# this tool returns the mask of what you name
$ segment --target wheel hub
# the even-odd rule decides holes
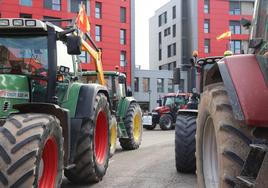
[[[98,163],[101,165],[104,163],[106,156],[108,145],[108,124],[106,115],[104,111],[100,111],[97,116],[96,126],[95,131],[95,140],[94,138],[95,146],[95,155],[97,163]]]
[[[141,125],[141,121],[139,117],[139,114],[135,114],[133,124],[134,124],[133,127],[133,132],[135,141],[138,141],[140,138]]]
[[[41,188],[54,187],[55,185],[56,179],[58,172],[58,147],[56,142],[54,138],[52,137],[50,137],[46,142],[43,150],[42,157],[42,158],[39,163],[39,174],[38,178],[39,182],[39,186],[37,187]]]
[[[219,186],[218,164],[217,146],[215,132],[213,121],[209,116],[206,121],[205,126],[203,137],[203,155],[203,168],[204,178],[205,184],[207,188],[218,188]]]

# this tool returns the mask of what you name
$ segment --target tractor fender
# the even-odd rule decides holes
[[[71,127],[69,114],[69,110],[64,109],[59,106],[54,104],[42,103],[25,103],[23,104],[19,104],[13,105],[13,108],[17,110],[21,113],[41,113],[48,114],[54,116],[56,116],[60,121],[60,126],[62,127],[62,131],[64,139],[64,164],[66,167],[69,163],[70,153],[71,149],[70,144],[71,140],[70,135]]]
[[[267,114],[268,104],[268,88],[267,90],[268,82],[267,76],[268,74],[267,69],[264,67],[267,66],[267,58],[262,56],[248,55],[236,55],[224,58],[217,62],[207,73],[203,83],[206,85],[217,82],[223,82],[227,91],[235,118],[240,121],[244,121],[248,125],[253,125],[259,127],[268,127],[268,118]]]
[[[98,93],[102,93],[106,96],[108,101],[110,105],[110,109],[111,111],[111,106],[108,91],[104,86],[97,84],[84,84],[80,86],[80,90],[79,90],[76,108],[75,114],[75,118],[82,119],[86,118],[87,119],[93,119],[94,113],[94,105],[96,97]]]
[[[179,109],[177,113],[177,115],[188,115],[188,114],[192,116],[197,116],[198,114],[198,110],[196,109]]]
[[[130,104],[134,103],[137,101],[133,98],[135,97],[122,97],[119,102],[118,107],[118,108],[116,116],[117,116],[117,121],[118,119],[118,118],[123,120],[125,117],[127,111]]]

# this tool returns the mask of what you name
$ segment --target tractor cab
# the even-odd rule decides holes
[[[0,103],[3,108],[0,112],[0,117],[5,117],[14,111],[11,106],[15,104],[34,102],[39,102],[58,103],[58,94],[62,100],[63,98],[59,88],[61,88],[56,75],[61,74],[60,67],[67,67],[70,73],[74,71],[74,66],[76,61],[76,57],[65,53],[76,45],[73,40],[69,40],[70,36],[66,35],[71,32],[65,31],[51,24],[39,20],[29,19],[0,19],[0,92]],[[76,55],[80,52],[70,52]],[[69,50],[67,50],[67,41],[69,42],[68,46]]]
[[[109,94],[109,96],[112,102],[112,109],[116,111],[120,99],[123,98],[127,97],[126,77],[125,74],[114,71],[104,71],[105,85],[107,87]],[[93,71],[87,71],[82,73],[82,79],[84,83],[98,83],[98,81],[97,72]]]

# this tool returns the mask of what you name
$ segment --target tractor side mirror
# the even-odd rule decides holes
[[[240,24],[246,29],[249,29],[251,25],[251,21],[247,19],[243,18],[240,20]]]
[[[249,42],[249,48],[253,48],[254,49],[258,47],[263,43],[263,39],[261,38],[253,38],[255,39],[251,39]]]
[[[125,77],[123,75],[119,75],[118,80],[119,84],[125,84]]]
[[[158,106],[162,106],[162,99],[160,97],[157,101],[157,103],[160,105]]]
[[[127,91],[127,97],[129,97],[133,96],[133,94],[131,90],[129,88]]]
[[[68,54],[73,55],[80,55],[82,50],[82,46],[81,48],[82,44],[81,39],[79,36],[74,36],[70,35],[69,37],[68,35],[66,39],[67,43],[67,50]]]

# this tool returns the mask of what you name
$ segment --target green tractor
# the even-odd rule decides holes
[[[143,131],[142,122],[142,113],[139,105],[133,97],[131,92],[127,90],[126,75],[117,71],[105,71],[103,72],[106,83],[106,86],[108,90],[111,103],[112,111],[112,120],[110,126],[110,157],[115,153],[116,147],[117,138],[119,138],[120,146],[125,150],[131,150],[139,148],[142,138],[142,129]],[[97,73],[92,71],[83,72],[83,79],[84,83],[98,83]]]
[[[0,18],[0,25],[0,152],[0,187],[34,187],[45,188],[60,187],[63,169],[65,176],[73,183],[91,183],[100,181],[106,173],[109,159],[109,139],[110,131],[109,127],[111,119],[109,96],[107,89],[99,84],[87,84],[80,82],[81,74],[78,70],[79,55],[81,51],[81,39],[76,28],[63,30],[48,22],[32,19],[10,19]]]

